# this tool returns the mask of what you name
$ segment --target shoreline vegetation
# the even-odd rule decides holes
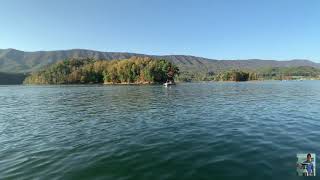
[[[160,84],[169,80],[173,81],[182,82],[209,81],[234,81],[238,82],[243,81],[283,80],[316,80],[320,79],[320,69],[306,66],[296,67],[268,67],[251,70],[250,69],[244,70],[230,69],[232,70],[222,70],[218,72],[204,72],[180,71],[178,67],[169,61],[156,59],[148,57],[133,57],[129,59],[115,60],[110,61],[102,60],[97,60],[88,58],[84,59],[67,59],[45,67],[40,71],[34,72],[25,78],[23,84],[110,84],[129,85]]]
[[[189,82],[196,81],[233,81],[237,82],[244,81],[254,81],[277,80],[283,81],[296,80],[320,80],[320,69],[312,67],[306,66],[300,66],[298,67],[267,67],[255,69],[248,69],[238,70],[240,69],[223,70],[219,72],[209,72],[205,73],[193,72],[181,72],[177,78],[177,81]]]
[[[27,76],[27,74],[21,73],[12,73],[0,72],[0,85],[11,85],[22,84],[24,80]]]
[[[147,57],[133,57],[129,59],[107,61],[103,60],[85,59],[73,59],[61,61],[47,67],[44,70],[32,73],[24,80],[24,84],[158,84],[166,82],[168,80],[174,80],[175,75],[179,74],[179,68],[167,60],[158,60]]]

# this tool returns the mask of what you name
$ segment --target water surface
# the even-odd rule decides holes
[[[262,82],[228,83],[187,83],[168,88],[160,86],[104,86],[100,85],[78,86],[0,86],[0,179],[143,179],[232,179],[237,176],[245,177],[249,179],[268,179],[275,177],[286,179],[296,179],[295,171],[296,153],[303,152],[313,152],[318,154],[320,147],[320,110],[320,81],[287,82],[267,81]]]

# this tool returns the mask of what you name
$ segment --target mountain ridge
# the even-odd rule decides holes
[[[134,56],[143,57],[151,57],[159,59],[165,59],[170,61],[177,65],[182,71],[219,71],[229,69],[255,69],[265,67],[290,67],[307,66],[320,68],[320,64],[309,60],[303,59],[281,60],[248,59],[230,60],[224,60],[212,59],[189,55],[150,55],[137,53],[123,52],[107,52],[85,49],[72,49],[64,50],[42,51],[23,51],[11,48],[6,49],[0,49],[0,72],[19,73],[27,73],[39,70],[44,67],[58,61],[70,58],[91,58],[107,60],[122,59],[127,59]]]

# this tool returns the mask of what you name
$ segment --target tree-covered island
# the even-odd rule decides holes
[[[165,82],[169,79],[173,79],[176,74],[179,74],[179,69],[169,61],[165,60],[158,60],[147,57],[133,57],[129,59],[108,61],[100,60],[96,60],[88,58],[86,59],[72,59],[61,61],[47,67],[40,71],[31,73],[31,75],[26,78],[24,82],[26,84],[91,84],[95,83],[114,84],[152,84]]]

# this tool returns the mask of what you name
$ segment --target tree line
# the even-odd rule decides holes
[[[110,83],[114,84],[123,83],[129,84],[131,83],[144,84],[161,83],[166,82],[168,78],[174,78],[175,75],[179,74],[179,68],[174,65],[170,62],[166,60],[159,60],[146,57],[133,57],[129,59],[108,61],[102,60],[96,60],[88,58],[86,59],[70,59],[58,62],[52,65],[45,67],[43,70],[33,73],[25,79],[24,84],[71,84],[104,83],[108,84]]]
[[[320,69],[312,67],[306,66],[301,66],[299,67],[266,67],[255,69],[234,69],[215,71],[217,72],[211,71],[205,72],[185,71],[181,72],[177,78],[178,81],[190,82],[193,81],[240,81],[263,80],[282,80],[293,79],[302,77],[307,78],[320,79]]]
[[[18,73],[14,73],[0,72],[0,85],[17,84],[22,84],[22,83],[26,77],[27,75],[28,74]]]

